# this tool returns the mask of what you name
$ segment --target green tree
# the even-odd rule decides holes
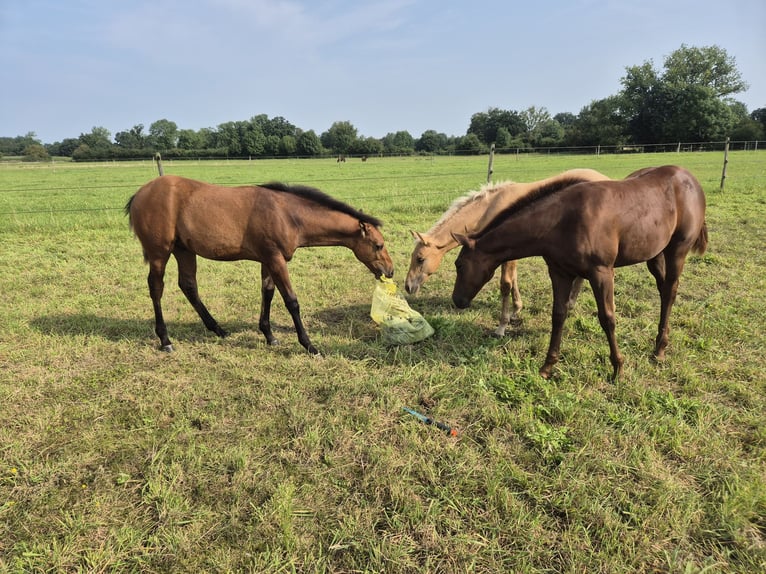
[[[80,135],[79,138],[80,144],[87,146],[89,152],[96,154],[104,154],[112,147],[111,138],[111,133],[105,127],[93,127],[90,133]],[[100,157],[105,157],[105,155],[101,155]]]
[[[332,124],[330,128],[320,136],[323,147],[330,149],[337,154],[345,154],[350,152],[354,143],[357,139],[357,130],[349,121],[340,121]]]
[[[617,95],[594,101],[582,108],[571,127],[568,134],[568,141],[571,145],[578,146],[616,145],[623,144],[625,140],[626,122],[621,112],[621,105],[622,99]]]
[[[143,132],[144,127],[143,124],[138,124],[129,130],[116,133],[115,136],[115,142],[118,147],[125,149],[132,149],[136,150],[146,148],[148,143],[147,137]]]
[[[27,145],[27,147],[23,150],[23,161],[33,162],[46,161],[50,159],[48,152],[44,146],[38,143]]]
[[[466,155],[477,155],[487,151],[487,146],[482,143],[478,136],[474,133],[470,133],[458,139],[456,143],[456,153]]]
[[[160,151],[172,149],[177,147],[178,135],[178,128],[176,123],[166,119],[162,119],[154,122],[150,125],[149,130],[150,139],[155,149]]]
[[[414,144],[414,150],[420,152],[435,153],[443,150],[447,147],[448,141],[446,134],[437,132],[434,130],[425,130]]]
[[[738,119],[729,106],[729,96],[747,88],[733,59],[719,46],[696,48],[683,45],[665,59],[663,72],[656,70],[651,62],[626,68],[626,74],[621,80],[623,87],[621,94],[624,115],[628,123],[631,139],[637,143],[657,143],[681,141],[704,141],[723,138],[737,123]]]
[[[370,156],[373,155],[381,155],[384,151],[384,147],[382,141],[373,137],[362,137],[356,139],[350,150],[353,154]]]
[[[321,152],[322,145],[320,140],[316,133],[312,130],[305,131],[307,132],[302,132],[298,137],[296,143],[296,151],[299,156],[318,156]]]
[[[482,112],[474,114],[471,119],[467,134],[473,134],[477,136],[480,142],[488,145],[497,141],[497,133],[500,128],[506,128],[511,137],[515,137],[526,132],[527,128],[521,116],[518,112],[499,109],[500,108],[491,108],[486,112]]]
[[[414,150],[415,143],[413,138],[408,131],[396,131],[398,132],[388,134],[382,138],[383,145],[385,153],[396,154],[411,154]]]
[[[177,147],[186,150],[200,150],[205,148],[205,140],[203,134],[191,129],[180,129],[178,133]]]

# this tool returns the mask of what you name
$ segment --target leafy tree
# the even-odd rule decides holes
[[[491,108],[486,112],[477,113],[472,116],[467,133],[476,135],[481,143],[489,145],[497,140],[497,133],[500,128],[505,128],[512,137],[515,137],[526,132],[527,128],[520,114],[513,111],[502,110],[498,108]]]
[[[93,127],[90,133],[86,134],[81,134],[79,137],[80,144],[87,146],[89,153],[95,153],[104,152],[112,147],[111,138],[111,133],[105,127]]]
[[[750,114],[750,118],[758,122],[762,125],[764,130],[766,131],[766,108],[759,108],[755,110]]]
[[[23,151],[23,160],[32,162],[41,161],[46,161],[50,159],[48,152],[42,144],[36,143],[27,146]]]
[[[178,133],[177,147],[186,150],[200,150],[205,148],[205,138],[202,133],[191,129],[180,129]]]
[[[445,133],[439,133],[434,130],[427,130],[422,133],[420,138],[414,142],[414,147],[415,151],[433,153],[443,150],[447,146],[448,138]]]
[[[362,137],[364,138],[359,138],[355,141],[350,149],[350,153],[361,155],[381,155],[384,151],[384,147],[382,141],[373,137]]]
[[[394,133],[388,133],[382,140],[385,153],[400,154],[411,154],[414,150],[415,141],[408,131],[398,131]]]
[[[263,131],[261,122],[255,122],[251,121],[239,127],[241,133],[242,147],[244,152],[251,156],[263,156],[266,152],[266,136]]]
[[[152,144],[156,150],[168,150],[176,147],[178,139],[178,128],[176,123],[166,119],[162,119],[154,122],[150,125],[149,132]]]
[[[456,153],[467,155],[478,155],[487,151],[487,146],[483,144],[475,133],[470,133],[462,137],[456,142]]]
[[[116,145],[125,149],[142,149],[147,147],[148,142],[147,137],[143,132],[144,127],[143,124],[137,124],[128,131],[118,132],[115,136]]]
[[[651,62],[627,68],[625,77],[621,78],[624,114],[628,122],[630,137],[637,143],[671,142],[684,140],[703,141],[721,138],[732,129],[737,122],[737,118],[728,106],[728,97],[747,88],[733,60],[722,48],[715,46],[696,48],[683,45],[665,59],[663,73],[656,70]]]
[[[322,134],[320,138],[323,146],[332,150],[337,154],[344,154],[349,153],[354,143],[357,139],[357,130],[349,121],[340,121],[334,123],[327,131]]]
[[[299,156],[315,156],[320,154],[322,145],[319,138],[313,130],[310,130],[302,133],[298,137],[296,143],[296,151]]]
[[[285,156],[295,156],[297,149],[297,142],[296,138],[292,135],[284,135],[280,138],[279,147],[279,154]]]
[[[232,122],[224,122],[217,127],[214,147],[226,149],[229,156],[237,157],[242,155],[248,151],[244,149],[240,131],[245,131],[245,122]]]
[[[618,145],[624,143],[625,137],[626,123],[621,111],[622,99],[618,96],[613,96],[592,102],[581,110],[569,131],[568,140],[571,145],[579,146]]]
[[[737,68],[734,58],[729,56],[724,49],[714,45],[705,47],[690,47],[682,44],[680,48],[669,55],[664,62],[665,71],[663,75],[663,81],[674,86],[696,86],[710,89],[716,98],[723,98],[747,90],[748,86],[743,80],[741,74]]]

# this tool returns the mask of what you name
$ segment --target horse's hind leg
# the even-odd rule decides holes
[[[663,253],[646,263],[655,277],[660,295],[661,303],[660,321],[658,327],[658,332],[655,342],[654,357],[661,362],[665,357],[665,351],[669,342],[669,321],[671,310],[676,298],[680,275],[684,267],[686,252],[682,255],[671,253]]]
[[[523,304],[518,286],[517,273],[517,265],[516,261],[506,261],[501,265],[500,288],[502,304],[500,321],[494,335],[500,337],[504,336],[506,329],[512,318],[518,318],[518,314],[523,309]],[[511,315],[510,304],[511,295],[513,300],[513,312]]]
[[[615,315],[614,288],[614,268],[603,267],[594,269],[589,280],[591,284],[597,304],[599,321],[607,337],[610,349],[610,360],[613,367],[612,381],[616,381],[621,372],[624,360],[618,348],[615,331],[616,320]]]
[[[149,262],[148,286],[150,296],[152,300],[155,317],[155,333],[159,337],[161,344],[161,350],[168,352],[174,351],[169,338],[161,307],[161,300],[164,290],[164,275],[167,262],[167,258],[157,258]]]
[[[198,314],[207,329],[215,333],[222,338],[229,334],[220,327],[216,320],[211,315],[199,297],[196,276],[197,265],[195,254],[181,247],[176,247],[173,252],[178,264],[178,283],[179,287]]]

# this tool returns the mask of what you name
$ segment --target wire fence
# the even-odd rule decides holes
[[[86,202],[117,194],[129,195],[158,174],[154,159],[127,162],[116,161],[81,163],[66,162],[18,165],[0,162],[0,217],[42,214],[88,214],[122,211],[123,205],[94,205]],[[628,150],[614,146],[579,148],[542,148],[511,153],[506,150],[495,150],[495,173],[513,172],[514,165],[524,164],[524,173],[533,175],[530,180],[553,176],[551,164],[559,165],[571,158],[571,165],[565,168],[588,167],[599,169],[605,160],[610,170],[627,173],[634,170],[638,160],[645,165],[658,165],[662,163],[689,163],[702,158],[710,172],[712,163],[717,163],[718,176],[724,164],[724,155],[710,152],[725,149],[716,142],[687,144],[659,144]],[[454,159],[471,160],[470,173],[462,166],[458,170],[447,156],[386,156],[385,159],[432,165],[426,170],[400,169],[368,175],[359,172],[349,173],[339,162],[337,171],[325,170],[311,177],[313,162],[336,162],[334,157],[321,160],[304,158],[281,159],[277,162],[301,162],[306,179],[292,182],[332,187],[336,184],[360,183],[373,190],[371,195],[354,195],[355,200],[380,199],[380,193],[374,190],[384,188],[386,200],[411,199],[415,196],[445,197],[445,189],[411,191],[408,187],[412,182],[433,180],[455,180],[456,187],[447,193],[465,192],[463,182],[468,178],[477,183],[487,174],[486,157],[450,156]],[[214,172],[221,185],[251,185],[254,181],[244,181],[242,164],[264,165],[264,160],[204,159],[172,159],[165,163],[175,171]],[[729,174],[727,182],[766,183],[766,142],[731,142],[731,150],[738,152],[736,163],[738,169]],[[83,196],[78,200],[85,205],[66,205],[74,192]],[[25,172],[25,177],[12,178],[8,175],[14,168]],[[398,192],[390,190],[392,181],[408,185]],[[110,173],[111,167],[119,168],[119,178]],[[47,205],[39,204],[46,199],[53,200]],[[516,179],[503,174],[499,179]],[[40,183],[31,184],[30,179]]]

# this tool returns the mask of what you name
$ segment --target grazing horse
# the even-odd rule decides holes
[[[554,185],[542,188],[518,201],[499,214],[482,232],[471,236],[455,234],[455,238],[463,247],[455,262],[457,275],[452,297],[457,308],[466,308],[503,261],[541,255],[547,263],[553,291],[552,328],[548,353],[539,374],[548,379],[558,359],[563,327],[568,311],[567,300],[576,277],[586,278],[591,284],[597,304],[599,321],[608,339],[614,381],[619,375],[624,364],[615,338],[614,268],[645,262],[655,279],[662,303],[654,356],[661,361],[668,343],[669,317],[688,252],[704,253],[709,239],[705,219],[705,195],[699,183],[686,169],[674,166],[642,169],[623,180],[579,183],[570,186]]]
[[[155,330],[164,351],[173,351],[161,310],[165,268],[171,254],[177,259],[179,286],[208,329],[223,337],[227,334],[209,313],[198,295],[196,275],[196,255],[222,261],[253,260],[261,263],[262,298],[259,327],[269,344],[277,344],[270,325],[270,309],[276,285],[293,320],[299,341],[311,354],[318,353],[307,335],[300,316],[298,300],[290,281],[287,266],[297,248],[309,246],[346,246],[376,277],[393,275],[393,265],[379,230],[380,220],[357,210],[313,188],[274,183],[258,186],[224,187],[176,176],[161,176],[144,185],[127,203],[125,210],[132,228],[142,245],[145,260],[149,265],[148,283],[155,314]]]
[[[416,294],[422,285],[437,269],[445,254],[460,244],[450,234],[455,233],[471,234],[481,231],[495,216],[509,205],[543,187],[565,181],[568,185],[576,181],[598,181],[610,178],[592,169],[574,169],[550,178],[530,183],[506,182],[485,186],[479,190],[458,198],[426,233],[411,232],[416,241],[404,287],[409,294]],[[502,301],[500,320],[495,335],[502,337],[512,318],[517,316],[523,306],[518,286],[516,260],[504,261],[501,268],[500,287]],[[573,286],[572,303],[579,292],[581,280]],[[513,315],[510,308],[510,295],[513,301]]]

